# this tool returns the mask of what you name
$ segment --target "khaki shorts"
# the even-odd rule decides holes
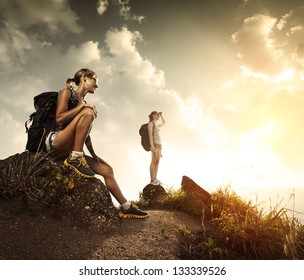
[[[157,150],[162,149],[162,145],[160,144],[154,144],[155,149]]]

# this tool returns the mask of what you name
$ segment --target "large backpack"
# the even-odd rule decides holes
[[[141,137],[141,144],[146,151],[151,151],[151,146],[149,138],[148,125],[148,123],[146,123],[142,125],[139,130],[139,133]],[[153,130],[155,125],[152,121],[153,125]]]
[[[48,134],[55,129],[56,123],[56,118],[55,118],[57,106],[58,92],[50,91],[52,92],[44,92],[34,97],[34,107],[36,111],[31,114],[28,119],[25,123],[26,132],[28,136],[26,147],[26,150],[33,152],[46,151],[45,141]],[[69,109],[76,107],[78,104],[78,100],[75,91],[71,90],[71,96],[69,102]],[[31,124],[29,128],[29,123]]]
[[[37,152],[42,150],[46,150],[45,144],[45,140],[49,132],[53,130],[55,126],[55,117],[57,105],[58,92],[44,92],[34,97],[34,107],[36,111],[29,116],[29,120],[25,121],[26,132],[28,136],[26,147],[26,150],[33,152]],[[28,127],[30,122],[32,124]]]

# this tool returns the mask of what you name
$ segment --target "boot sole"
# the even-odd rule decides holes
[[[149,217],[149,215],[141,216],[136,215],[132,214],[127,214],[120,212],[119,211],[118,215],[120,218],[127,219],[144,219]]]
[[[80,176],[86,178],[95,178],[95,175],[89,175],[82,173],[76,168],[68,163],[66,159],[64,162],[64,165],[68,167],[68,168],[72,170]]]

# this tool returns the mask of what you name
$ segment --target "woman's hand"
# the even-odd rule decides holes
[[[84,108],[89,108],[93,110],[95,117],[96,119],[97,117],[97,110],[95,105],[91,105],[84,103],[83,104]]]

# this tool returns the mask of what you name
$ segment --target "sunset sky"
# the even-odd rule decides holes
[[[40,92],[64,88],[67,77],[72,77],[79,68],[88,67],[95,71],[99,78],[99,87],[94,95],[87,96],[87,103],[96,105],[99,113],[91,134],[96,153],[113,166],[117,180],[127,197],[135,200],[140,192],[149,182],[150,153],[145,152],[141,146],[138,130],[141,124],[148,121],[148,116],[152,110],[162,111],[167,123],[160,131],[163,144],[163,153],[158,177],[166,186],[179,188],[183,174],[191,177],[196,183],[210,191],[229,184],[238,192],[248,195],[258,189],[260,197],[267,192],[279,197],[278,189],[285,189],[284,193],[288,198],[293,188],[297,188],[297,201],[303,201],[304,193],[304,2],[295,0],[186,0],[86,0],[0,0],[0,78],[1,86],[0,101],[1,159],[25,150],[26,138],[24,123],[33,109],[33,97]],[[304,210],[299,203],[297,209]]]

